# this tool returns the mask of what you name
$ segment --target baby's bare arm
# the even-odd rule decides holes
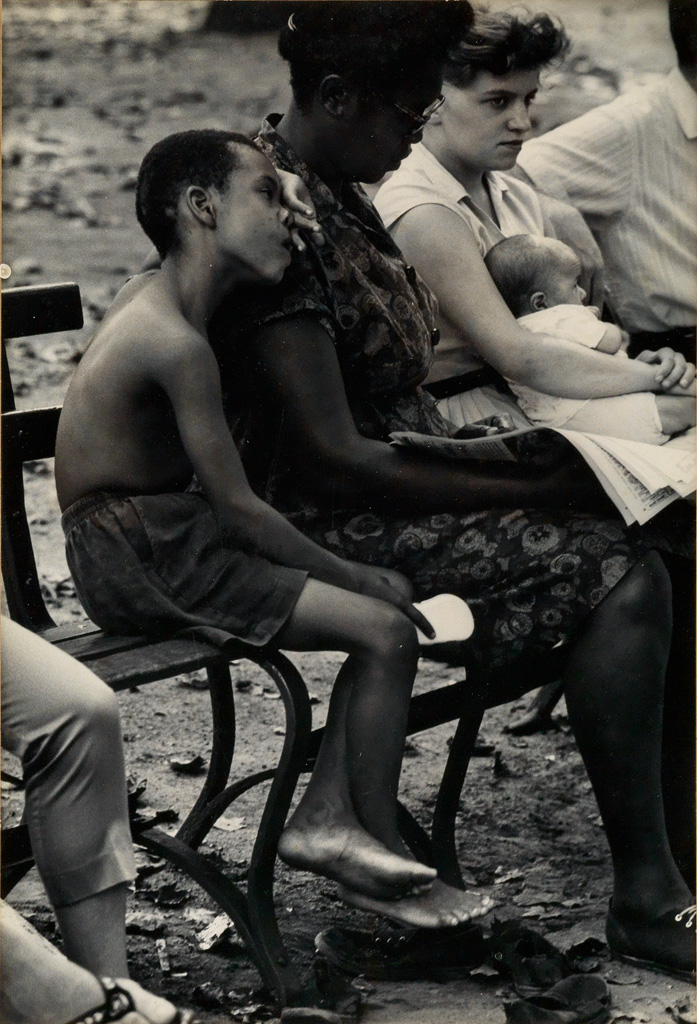
[[[614,324],[607,324],[605,332],[595,350],[610,354],[615,354],[620,351],[626,351],[629,343],[629,335]]]
[[[695,426],[697,409],[694,397],[682,397],[675,395],[664,395],[658,394],[655,399],[663,433],[671,435],[681,432]]]

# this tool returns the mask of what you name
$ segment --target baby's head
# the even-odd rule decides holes
[[[519,317],[560,304],[582,304],[586,294],[579,282],[582,271],[581,261],[570,247],[556,239],[521,234],[504,239],[495,245],[486,255],[485,262],[489,272],[504,300],[515,317]]]

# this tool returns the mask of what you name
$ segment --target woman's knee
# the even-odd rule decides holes
[[[626,574],[612,592],[614,610],[621,615],[625,623],[655,628],[660,631],[670,630],[672,618],[671,612],[672,596],[671,580],[665,565],[657,552],[651,551]]]

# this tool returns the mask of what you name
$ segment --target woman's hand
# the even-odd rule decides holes
[[[299,232],[299,228],[311,231],[317,244],[322,246],[325,240],[320,226],[316,218],[316,213],[306,184],[300,177],[290,172],[276,168],[281,187],[281,203],[292,213],[291,239],[295,247],[302,252],[307,248]]]
[[[695,365],[687,361],[683,355],[667,346],[656,351],[645,350],[636,357],[636,361],[659,365],[655,377],[656,383],[660,384],[663,390],[667,391],[676,386],[687,388],[695,378]]]
[[[394,570],[351,562],[356,584],[356,592],[382,600],[393,605],[403,612],[421,632],[431,639],[435,638],[435,631],[423,614],[416,609],[412,602],[412,585],[402,574]]]

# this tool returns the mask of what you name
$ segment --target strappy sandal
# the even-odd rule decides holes
[[[129,1013],[139,1013],[131,994],[121,986],[112,978],[95,976],[102,988],[104,995],[104,1003],[96,1009],[87,1012],[71,1020],[66,1024],[107,1024],[121,1020]],[[177,1011],[174,1017],[168,1024],[194,1024],[192,1012],[188,1011],[183,1012]]]

